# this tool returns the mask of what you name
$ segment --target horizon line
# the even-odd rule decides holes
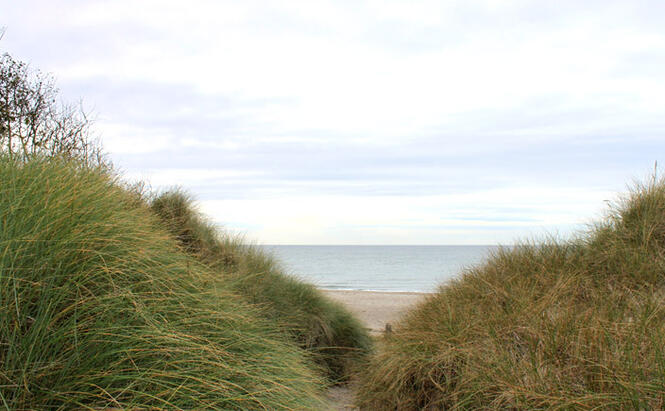
[[[292,243],[280,244],[270,244],[266,243],[264,244],[255,244],[262,246],[373,246],[395,246],[399,247],[410,246],[418,247],[431,246],[435,247],[446,246],[484,246],[489,247],[494,246],[498,247],[503,246],[513,246],[516,244],[323,244],[319,243],[315,244],[296,244]]]

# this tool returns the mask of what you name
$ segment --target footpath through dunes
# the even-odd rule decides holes
[[[86,168],[76,163],[57,160],[33,160],[22,162],[0,155],[0,355],[0,404],[7,409],[276,409],[328,409],[321,391],[327,385],[310,353],[296,346],[281,326],[267,319],[263,308],[249,302],[220,273],[184,252],[142,198],[123,188],[108,172]]]
[[[637,187],[630,196],[611,209],[605,219],[577,238],[566,242],[549,241],[542,244],[526,244],[496,252],[486,263],[470,270],[407,313],[393,334],[383,337],[369,365],[360,376],[357,404],[369,410],[476,409],[664,409],[665,403],[665,181],[653,179],[649,184]]]
[[[322,290],[327,296],[341,303],[359,319],[373,337],[379,337],[387,332],[393,332],[395,325],[408,310],[431,294],[411,292],[383,292],[348,290]],[[331,387],[328,391],[327,396],[331,411],[349,411],[356,410],[356,395],[357,381],[351,381],[348,385]]]

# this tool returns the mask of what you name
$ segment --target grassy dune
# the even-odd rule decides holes
[[[71,162],[31,160],[22,164],[0,156],[0,407],[8,409],[134,408],[197,409],[326,409],[319,392],[325,384],[309,353],[297,347],[276,323],[266,319],[264,309],[255,306],[237,293],[237,286],[209,266],[184,253],[148,206],[124,189],[105,172],[84,169]]]
[[[407,315],[396,333],[385,339],[362,378],[358,401],[366,409],[523,409],[663,409],[665,405],[665,181],[654,181],[647,185],[637,187],[631,195],[609,212],[606,218],[573,241],[529,244],[499,251],[484,264],[465,272],[461,279],[440,288],[436,294]]]
[[[163,194],[152,201],[152,208],[178,240],[182,248],[218,273],[235,290],[246,297],[249,301],[262,307],[263,317],[287,332],[300,347],[311,353],[314,359],[325,371],[327,375],[334,383],[348,379],[354,365],[368,353],[371,347],[371,339],[361,324],[342,306],[326,297],[312,285],[285,274],[274,259],[257,248],[244,244],[239,240],[221,232],[211,224],[193,208],[191,200],[181,192],[174,191]]]

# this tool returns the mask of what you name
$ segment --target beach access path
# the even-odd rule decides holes
[[[426,298],[427,293],[403,292],[386,292],[343,290],[321,290],[330,298],[343,304],[360,320],[373,336],[380,336],[386,329],[386,323],[390,325],[394,330],[400,318],[407,310]],[[352,384],[332,388],[328,391],[328,398],[331,403],[332,410],[339,411],[346,411],[357,410],[353,405],[354,399],[354,392]]]

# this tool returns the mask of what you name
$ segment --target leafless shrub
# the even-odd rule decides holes
[[[58,101],[58,90],[52,76],[33,70],[25,63],[14,59],[6,53],[0,57],[0,150],[8,153],[10,157],[30,158],[36,155],[59,156],[78,159],[87,165],[104,165],[105,161],[99,144],[91,136],[91,121],[88,115],[80,105],[65,104]]]

